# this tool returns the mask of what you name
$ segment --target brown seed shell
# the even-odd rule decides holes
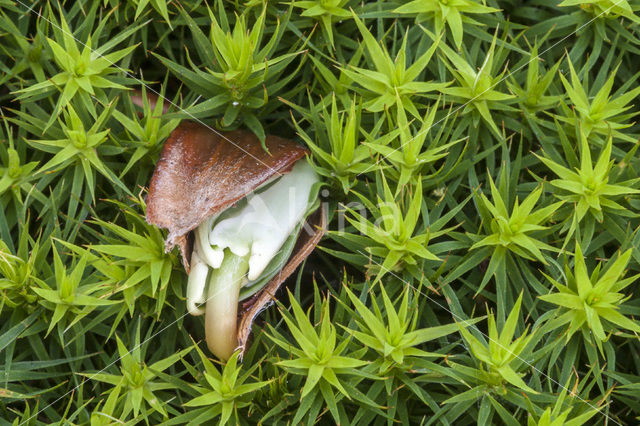
[[[274,136],[267,136],[266,143],[269,153],[265,152],[256,136],[246,131],[234,131],[217,134],[204,126],[193,122],[183,121],[172,133],[165,144],[150,183],[147,201],[147,222],[169,230],[165,248],[168,252],[175,244],[180,247],[184,267],[188,273],[193,236],[191,232],[209,216],[222,211],[250,193],[262,184],[281,174],[288,173],[296,162],[304,157],[309,151],[295,142]],[[254,318],[275,299],[275,293],[281,285],[313,250],[326,231],[326,217],[324,209],[320,208],[309,216],[301,230],[291,256],[285,266],[263,289],[241,304],[238,317],[238,345],[244,354]]]
[[[290,171],[296,161],[304,157],[308,151],[295,142],[274,136],[267,136],[265,144],[270,153],[265,152],[256,136],[246,131],[234,131],[217,134],[208,128],[195,122],[183,121],[172,133],[165,144],[151,180],[147,201],[147,222],[169,230],[165,248],[168,252],[176,243],[181,248],[185,268],[188,272],[190,255],[188,233],[210,216],[222,211],[250,193],[262,184],[279,175]]]

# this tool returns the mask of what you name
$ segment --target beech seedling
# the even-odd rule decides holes
[[[319,206],[318,196],[319,178],[304,158],[308,151],[294,142],[272,136],[266,138],[264,151],[258,138],[247,132],[235,131],[222,134],[192,122],[183,122],[171,135],[165,145],[150,184],[147,205],[147,221],[168,230],[166,250],[178,245],[182,253],[184,266],[189,274],[187,289],[187,310],[194,315],[204,315],[207,346],[220,359],[227,360],[239,347],[243,352],[254,316],[272,300],[276,290],[313,249],[322,235],[323,219],[321,212],[310,216]]]

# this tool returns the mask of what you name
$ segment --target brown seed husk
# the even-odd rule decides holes
[[[296,161],[304,157],[308,151],[295,142],[274,136],[267,136],[265,144],[269,152],[265,152],[256,136],[246,131],[231,131],[218,134],[198,123],[183,121],[172,133],[166,142],[153,174],[149,188],[146,217],[148,222],[169,230],[165,250],[170,251],[176,243],[182,252],[185,269],[189,271],[190,249],[188,234],[208,217],[222,211],[250,193],[262,184],[279,175],[290,171]]]
[[[150,183],[147,201],[147,222],[169,230],[164,250],[169,251],[177,244],[180,249],[184,267],[189,273],[189,263],[193,238],[191,231],[201,224],[206,218],[222,211],[250,193],[262,184],[281,174],[288,173],[296,162],[302,159],[309,151],[295,142],[274,136],[266,136],[266,146],[269,152],[265,152],[256,136],[246,131],[222,132],[218,134],[198,123],[183,121],[172,133],[165,144]],[[325,211],[321,208],[309,216],[299,235],[291,256],[281,271],[260,291],[242,304],[239,310],[238,327],[238,344],[244,353],[250,333],[251,326],[256,315],[274,300],[276,292],[284,280],[291,275],[316,246],[325,232],[326,224]]]

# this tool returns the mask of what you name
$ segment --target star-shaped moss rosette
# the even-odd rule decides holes
[[[577,6],[584,11],[594,16],[594,19],[602,17],[609,19],[616,19],[621,17],[625,17],[635,23],[640,23],[640,18],[634,13],[634,9],[627,0],[565,0],[558,4],[558,6],[563,7]]]
[[[297,143],[270,135],[265,142],[268,152],[263,149],[258,138],[249,132],[241,131],[218,133],[194,122],[183,122],[171,135],[165,144],[150,184],[147,205],[147,221],[168,230],[166,251],[178,244],[181,251],[184,265],[189,275],[187,293],[187,308],[192,315],[205,314],[206,338],[209,350],[225,361],[239,348],[244,353],[253,320],[257,313],[272,301],[278,287],[312,251],[324,233],[324,214],[319,208],[318,192],[320,185],[317,175],[304,158],[308,151]]]

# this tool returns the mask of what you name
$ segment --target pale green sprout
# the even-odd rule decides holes
[[[421,75],[426,68],[439,44],[439,39],[435,39],[432,46],[428,49],[407,68],[406,63],[406,50],[408,34],[403,39],[402,46],[393,60],[386,48],[380,43],[375,38],[358,17],[354,13],[353,17],[360,31],[370,59],[374,66],[375,70],[351,66],[341,69],[349,78],[363,87],[368,100],[364,105],[365,109],[372,112],[380,112],[390,108],[395,105],[400,105],[416,117],[421,117],[411,98],[416,95],[423,95],[430,92],[441,90],[450,83],[443,83],[424,81]]]
[[[345,195],[357,183],[356,176],[372,169],[373,163],[369,147],[361,141],[364,135],[365,140],[374,141],[376,145],[386,145],[394,136],[394,131],[385,135],[377,136],[384,120],[379,120],[374,129],[368,134],[363,131],[360,125],[360,120],[362,107],[361,103],[351,99],[349,109],[340,113],[334,92],[331,99],[331,107],[329,111],[326,105],[312,107],[309,119],[316,134],[314,138],[307,133],[293,117],[292,120],[299,135],[314,154],[313,163],[316,172],[330,181],[338,182]]]
[[[496,253],[495,257],[504,258],[504,250],[509,250],[521,257],[531,260],[537,260],[547,265],[547,263],[542,254],[541,250],[558,251],[555,248],[529,235],[529,233],[548,229],[540,224],[545,221],[564,203],[561,201],[540,209],[533,210],[542,193],[542,185],[529,194],[521,203],[516,199],[510,213],[491,176],[488,176],[492,194],[493,204],[482,192],[480,196],[483,204],[493,217],[490,224],[491,234],[471,246],[470,250],[486,246],[493,246]]]
[[[538,417],[529,399],[527,401],[528,409],[527,426],[582,426],[596,414],[600,411],[600,408],[592,406],[590,410],[582,412],[583,413],[570,415],[575,408],[571,400],[582,399],[577,393],[575,387],[572,391],[569,399],[566,398],[571,385],[567,383],[558,395],[553,406],[548,406]]]
[[[324,34],[332,47],[334,46],[333,23],[338,20],[346,19],[350,18],[351,13],[344,7],[350,0],[303,0],[290,3],[295,7],[305,9],[299,16],[311,18],[320,22]]]
[[[24,152],[25,162],[22,162],[22,157],[18,150],[21,147],[15,143],[13,133],[9,122],[2,117],[6,131],[5,136],[0,136],[2,143],[0,147],[0,202],[3,204],[5,216],[9,215],[10,203],[15,208],[21,208],[29,203],[29,199],[36,199],[45,205],[49,203],[46,197],[37,189],[33,183],[39,177],[39,173],[35,170],[40,163],[37,161],[29,161],[29,155]],[[23,197],[23,193],[28,194],[27,197]],[[2,135],[2,129],[0,126],[0,135]]]
[[[137,20],[144,11],[149,4],[159,13],[168,24],[170,28],[172,28],[168,13],[167,0],[133,0],[133,3],[137,3],[135,15],[134,20]]]
[[[275,30],[264,44],[266,24],[266,4],[252,27],[248,22],[248,14],[238,15],[232,29],[225,14],[217,14],[207,7],[211,24],[209,36],[205,35],[186,10],[181,7],[181,15],[192,32],[199,60],[194,60],[190,51],[186,50],[186,58],[189,68],[162,56],[155,54],[165,66],[195,93],[208,100],[189,106],[170,118],[205,118],[222,115],[219,123],[224,127],[236,126],[242,123],[258,136],[264,147],[265,132],[258,116],[269,101],[269,96],[279,92],[296,73],[284,73],[285,69],[300,52],[291,52],[275,57],[289,14],[283,17],[284,26],[279,20],[275,25]],[[217,7],[223,8],[221,0]]]
[[[14,253],[4,241],[0,240],[0,304],[12,309],[18,308],[22,306],[30,307],[38,302],[38,297],[34,290],[37,286],[37,277],[38,273],[36,260],[40,249],[40,245],[39,241],[30,247],[29,244],[29,227],[25,226],[21,229],[18,248]]]
[[[377,369],[380,376],[393,374],[393,370],[404,371],[413,369],[415,360],[419,358],[433,358],[444,357],[444,354],[424,351],[421,347],[425,342],[432,341],[458,331],[458,324],[454,323],[426,328],[418,328],[418,317],[421,311],[414,305],[410,304],[408,287],[404,288],[399,304],[399,309],[395,307],[383,286],[379,286],[379,290],[382,295],[385,316],[374,296],[370,299],[373,309],[369,308],[347,288],[344,288],[358,315],[354,317],[359,330],[350,330],[354,337],[364,345],[377,352],[378,358],[373,364]],[[464,327],[470,326],[482,319],[478,318],[465,322]],[[398,375],[403,380],[404,375]]]
[[[156,393],[173,388],[173,384],[161,380],[162,373],[191,351],[192,346],[149,364],[145,360],[145,352],[140,342],[140,331],[139,326],[135,336],[135,342],[132,349],[128,349],[116,334],[116,339],[120,364],[120,374],[113,374],[100,372],[96,373],[79,373],[87,378],[85,379],[106,383],[115,387],[103,407],[103,412],[92,415],[92,425],[105,424],[98,421],[100,417],[108,415],[104,411],[109,411],[113,413],[114,405],[111,395],[117,394],[122,390],[125,395],[123,399],[124,404],[120,417],[125,418],[131,413],[135,418],[140,414],[147,417],[151,411],[157,411],[166,419],[169,414],[164,406],[164,401]]]
[[[502,386],[506,382],[526,392],[537,394],[537,392],[526,384],[518,372],[518,365],[522,364],[521,355],[534,338],[537,337],[535,332],[529,334],[526,329],[519,337],[514,339],[517,324],[519,316],[522,298],[521,293],[500,332],[498,332],[494,315],[490,313],[488,317],[488,343],[482,342],[465,329],[466,324],[458,323],[460,332],[469,346],[471,352],[475,358],[483,364],[484,368],[475,370],[475,376],[487,384],[494,386]],[[461,370],[467,374],[471,371]]]
[[[291,251],[299,228],[308,210],[313,187],[319,181],[312,167],[305,161],[299,161],[291,171],[272,184],[265,185],[246,197],[246,203],[231,208],[204,221],[197,230],[187,291],[187,308],[192,315],[205,314],[205,328],[208,347],[215,355],[224,360],[231,356],[238,346],[236,334],[238,302],[242,288],[260,287],[255,282],[266,284],[271,276],[281,268],[281,260],[286,261]],[[206,304],[206,309],[199,308],[201,304]],[[260,288],[251,290],[253,295]],[[274,268],[273,261],[277,263]]]
[[[13,146],[13,141],[10,139],[10,145],[6,153],[7,159],[6,164],[0,163],[0,196],[7,192],[11,192],[17,201],[22,202],[22,191],[28,193],[31,188],[29,181],[34,174],[34,169],[38,166],[38,161],[21,164],[20,155]]]
[[[120,303],[116,301],[107,299],[109,293],[105,291],[104,284],[97,282],[86,282],[87,278],[83,278],[87,271],[88,255],[82,255],[69,272],[62,260],[54,244],[52,248],[53,254],[55,289],[40,279],[36,280],[37,285],[31,288],[39,296],[40,302],[47,309],[53,311],[47,331],[47,336],[58,323],[58,329],[61,340],[64,333],[99,306],[106,306]]]
[[[640,191],[629,186],[637,181],[636,179],[618,184],[609,184],[609,174],[615,162],[611,160],[612,140],[610,136],[605,144],[595,165],[593,165],[589,146],[586,135],[582,132],[580,149],[581,153],[580,168],[573,170],[563,166],[546,157],[535,155],[560,178],[550,181],[551,185],[569,194],[557,196],[567,202],[573,203],[575,207],[570,226],[564,246],[576,230],[577,226],[588,212],[601,223],[604,219],[604,208],[624,212],[625,208],[611,198],[640,193]]]
[[[477,69],[465,59],[444,43],[439,44],[440,48],[448,60],[444,63],[453,75],[458,85],[443,88],[439,91],[452,97],[464,106],[462,113],[475,110],[499,138],[503,137],[492,117],[491,110],[504,109],[504,103],[515,98],[514,95],[501,92],[496,89],[507,69],[506,65],[500,74],[494,75],[495,48],[497,40],[496,34],[481,66]],[[425,30],[430,37],[434,39],[433,35]]]
[[[384,259],[382,263],[374,262],[368,269],[377,271],[377,276],[374,281],[375,284],[388,272],[398,271],[408,266],[417,265],[420,259],[441,262],[442,260],[428,248],[430,240],[450,232],[456,226],[442,229],[445,221],[437,221],[421,233],[418,226],[421,216],[421,210],[423,197],[422,186],[422,180],[418,179],[406,209],[401,208],[402,203],[398,201],[388,185],[385,176],[380,174],[383,186],[383,198],[379,194],[376,201],[372,201],[360,194],[355,193],[372,213],[376,222],[372,222],[349,207],[345,209],[350,215],[345,218],[360,232],[366,237],[366,251],[373,256]]]
[[[180,119],[167,119],[161,116],[166,107],[166,103],[171,103],[171,101],[167,101],[164,95],[164,86],[155,103],[150,102],[146,87],[142,85],[140,98],[142,103],[142,118],[135,114],[130,118],[116,109],[113,110],[113,116],[121,123],[130,139],[126,142],[130,142],[134,151],[131,155],[127,164],[121,173],[120,177],[124,176],[133,166],[146,157],[158,151],[162,146],[162,142],[167,139],[172,132],[180,123]]]
[[[102,102],[106,104],[108,100],[104,89],[117,89],[126,90],[127,87],[115,82],[110,76],[123,70],[115,64],[127,56],[136,48],[138,44],[107,54],[106,52],[140,27],[131,28],[109,42],[100,47],[92,46],[92,36],[89,36],[85,42],[80,41],[75,38],[61,12],[60,19],[60,31],[55,32],[55,39],[47,38],[55,62],[61,71],[52,77],[23,89],[16,91],[20,95],[15,99],[23,99],[39,96],[46,93],[57,90],[61,91],[57,104],[43,130],[46,131],[55,121],[64,107],[69,105],[72,99],[77,97],[93,118],[97,118],[97,113],[91,97],[96,97]],[[93,35],[96,40],[99,36],[99,29]],[[81,51],[78,46],[83,46]]]
[[[248,382],[251,372],[258,364],[247,371],[243,371],[239,361],[239,353],[232,354],[221,373],[198,347],[194,345],[205,369],[203,373],[205,380],[200,380],[207,386],[192,385],[199,395],[184,404],[188,407],[209,407],[208,412],[213,416],[220,414],[220,425],[226,424],[231,419],[237,421],[238,409],[250,405],[251,397],[254,393],[270,383],[271,381]]]
[[[589,95],[582,85],[580,78],[574,68],[570,58],[569,61],[571,83],[560,72],[560,78],[575,109],[578,113],[578,117],[562,116],[557,116],[558,119],[576,127],[580,127],[587,137],[593,133],[607,136],[612,133],[614,137],[632,143],[636,143],[636,138],[619,131],[632,125],[623,122],[637,114],[633,113],[622,115],[633,106],[629,104],[640,95],[640,86],[612,99],[611,93],[618,67],[614,70],[604,84],[592,98]]]
[[[590,333],[595,338],[595,342],[602,352],[602,342],[608,340],[606,332],[618,333],[618,329],[626,329],[636,333],[640,333],[640,324],[619,312],[620,305],[632,296],[626,296],[620,292],[640,278],[640,273],[624,279],[625,269],[630,259],[633,249],[627,250],[618,257],[605,272],[601,273],[601,263],[589,275],[583,254],[579,244],[576,244],[574,269],[573,273],[565,266],[565,272],[567,279],[567,285],[562,284],[545,274],[547,278],[559,292],[539,296],[540,299],[559,306],[559,310],[563,311],[556,320],[559,325],[570,324],[566,335],[568,341],[575,332],[581,330],[585,333]],[[607,321],[604,325],[602,319]]]
[[[546,73],[540,74],[540,65],[541,59],[538,53],[538,44],[535,44],[531,50],[525,82],[524,86],[520,86],[512,76],[511,82],[507,81],[507,85],[511,91],[520,99],[520,105],[528,112],[533,113],[551,108],[557,104],[563,97],[559,95],[548,95],[546,94],[556,76],[557,71],[561,63],[560,61],[556,62]]]
[[[100,147],[108,141],[109,129],[103,130],[107,121],[115,108],[115,102],[111,102],[95,120],[89,129],[70,103],[57,118],[62,131],[56,133],[64,135],[64,138],[49,140],[41,139],[27,140],[28,144],[40,150],[56,154],[40,168],[38,172],[46,172],[56,169],[61,169],[72,165],[82,169],[91,198],[95,200],[95,188],[96,184],[95,169],[111,181],[113,185],[118,187],[130,194],[130,191],[106,164],[100,155]]]
[[[403,107],[398,106],[396,115],[398,128],[400,149],[378,143],[365,143],[364,145],[379,153],[401,173],[398,182],[399,188],[410,182],[414,182],[423,169],[448,155],[448,149],[463,139],[459,139],[439,146],[433,142],[425,148],[427,137],[434,124],[438,103],[427,109],[424,118],[420,120],[420,129],[413,133]],[[435,178],[443,168],[441,168],[421,178],[426,181]]]
[[[470,0],[413,0],[395,9],[394,13],[410,15],[415,15],[417,23],[434,20],[435,31],[438,35],[443,31],[445,24],[450,28],[456,48],[460,50],[463,38],[464,28],[463,22],[467,24],[478,25],[482,24],[464,14],[485,14],[498,12],[499,10],[480,3]]]
[[[281,309],[282,316],[295,343],[295,345],[274,328],[270,326],[270,332],[267,336],[277,345],[291,354],[290,359],[278,360],[277,364],[290,373],[306,377],[304,385],[300,391],[301,406],[293,417],[292,424],[301,424],[301,417],[311,409],[310,403],[320,397],[324,400],[336,423],[340,421],[340,416],[336,401],[343,397],[372,404],[357,389],[347,377],[361,377],[365,375],[359,368],[370,363],[362,358],[365,353],[361,350],[354,352],[349,351],[351,339],[341,338],[332,322],[329,307],[329,299],[326,298],[314,306],[316,317],[321,319],[317,322],[313,323],[290,291],[289,296],[292,313],[285,309]]]
[[[634,10],[633,9],[627,0],[565,0],[557,5],[563,7],[578,6],[583,10],[597,17],[602,17],[612,19],[616,19],[622,16],[636,23],[640,23],[640,17],[634,14]]]

